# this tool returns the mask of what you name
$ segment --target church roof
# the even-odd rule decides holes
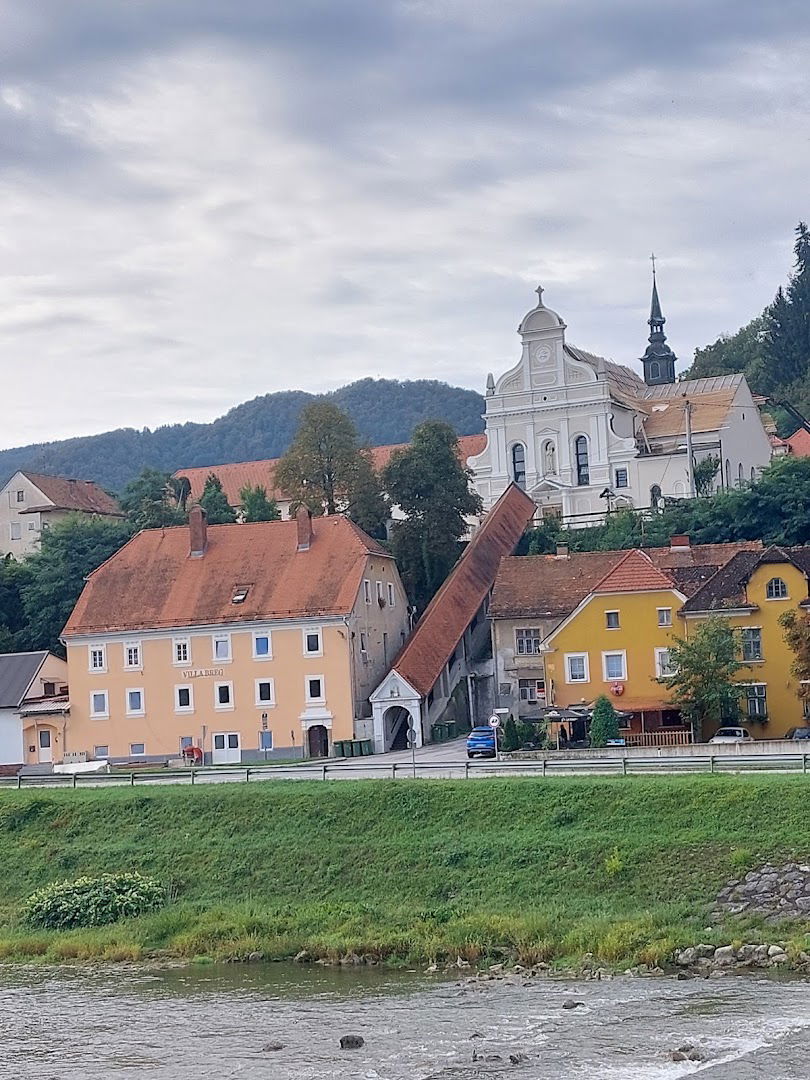
[[[636,400],[646,387],[639,375],[627,366],[619,364],[567,343],[563,346],[566,353],[573,359],[587,364],[593,368],[596,372],[605,374],[612,394],[626,404],[636,405]]]
[[[519,333],[555,328],[564,326],[562,319],[558,314],[544,305],[542,298],[543,288],[539,285],[536,291],[538,295],[538,305],[525,315],[518,328]]]
[[[658,399],[700,395],[722,390],[737,390],[744,378],[743,374],[737,373],[698,379],[685,380],[671,384],[648,386],[642,383],[640,397],[647,399]]]
[[[648,439],[660,438],[670,436],[685,435],[686,427],[686,398],[678,399],[669,394],[669,399],[654,401],[644,401],[642,405],[650,407],[649,415],[643,420],[643,429]],[[690,394],[689,399],[691,406],[691,427],[693,433],[705,433],[719,430],[725,423],[736,394],[733,390],[710,392],[701,396]]]

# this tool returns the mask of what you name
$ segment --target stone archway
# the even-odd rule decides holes
[[[409,722],[411,715],[409,709],[399,704],[387,708],[383,716],[385,750],[401,750],[409,748],[408,739]]]

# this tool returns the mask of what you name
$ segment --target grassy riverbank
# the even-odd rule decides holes
[[[254,951],[281,960],[303,949],[334,958],[349,952],[414,963],[462,955],[473,962],[509,948],[523,963],[544,960],[574,964],[588,950],[608,965],[663,962],[675,948],[702,940],[729,941],[729,933],[705,933],[713,895],[730,878],[761,862],[807,858],[810,838],[807,809],[810,781],[797,776],[457,781],[276,781],[252,785],[82,791],[0,792],[0,958],[80,958],[137,959],[148,956],[245,958]],[[138,870],[159,877],[170,889],[174,900],[158,914],[92,931],[54,933],[32,932],[19,925],[17,914],[24,897],[44,883],[111,870]],[[804,943],[802,927],[794,927],[793,940]]]

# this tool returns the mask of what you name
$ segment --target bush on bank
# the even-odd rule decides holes
[[[30,926],[44,929],[61,930],[102,926],[127,918],[134,918],[156,910],[165,902],[165,891],[157,881],[137,873],[104,873],[98,877],[82,877],[76,880],[55,882],[36,891],[24,902],[21,913],[22,921]]]

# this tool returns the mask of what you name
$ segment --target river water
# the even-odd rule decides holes
[[[153,969],[117,967],[102,970],[11,968],[0,971],[0,1077],[16,1080],[209,1080],[485,1080],[489,1078],[642,1080],[704,1074],[714,1080],[791,1080],[810,1076],[810,983],[753,976],[687,981],[619,978],[601,983],[547,980],[464,983],[419,975],[260,966]],[[671,1063],[667,1052],[683,1043],[692,1043],[706,1055],[703,1063]],[[361,1034],[367,1042],[361,1050],[339,1050],[341,1034]],[[262,1047],[275,1040],[285,1045],[279,1052],[264,1052]],[[561,1004],[572,997],[585,1005],[568,1011]],[[525,1055],[526,1060],[513,1065],[508,1055]]]

